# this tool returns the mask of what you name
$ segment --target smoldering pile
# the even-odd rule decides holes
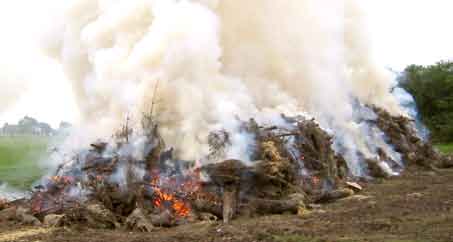
[[[252,119],[242,122],[242,131],[251,135],[255,141],[253,147],[249,147],[252,161],[247,163],[225,157],[230,141],[230,134],[223,130],[209,133],[210,154],[205,159],[209,161],[203,165],[198,161],[185,161],[177,159],[173,147],[167,147],[159,132],[159,124],[151,122],[143,141],[143,159],[133,158],[129,136],[132,131],[126,127],[116,137],[114,143],[99,142],[92,144],[90,149],[78,154],[69,161],[62,164],[54,176],[47,179],[33,191],[31,198],[8,202],[0,202],[1,220],[9,219],[33,225],[66,226],[78,224],[95,228],[126,229],[144,231],[151,231],[156,227],[168,227],[205,220],[222,220],[228,222],[235,218],[274,214],[306,212],[310,204],[332,202],[361,191],[363,183],[376,177],[387,177],[392,175],[388,168],[393,170],[403,169],[398,161],[394,161],[381,149],[376,159],[366,159],[368,176],[353,177],[343,156],[332,149],[333,137],[321,128],[314,119],[281,116],[288,123],[284,126],[262,126]],[[371,122],[385,133],[388,141],[403,158],[405,166],[416,165],[427,168],[452,166],[452,161],[438,154],[429,143],[417,137],[412,120],[404,117],[393,117],[383,109],[373,108],[378,117]]]

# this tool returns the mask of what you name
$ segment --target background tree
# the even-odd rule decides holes
[[[453,142],[453,61],[443,61],[433,65],[427,66],[413,65],[409,66],[405,69],[402,84],[405,89],[413,95],[421,114],[422,120],[430,130],[432,138],[434,142]]]

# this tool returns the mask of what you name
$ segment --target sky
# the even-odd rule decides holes
[[[362,4],[367,16],[369,28],[370,39],[372,43],[374,54],[379,65],[392,68],[398,70],[403,70],[408,64],[414,64],[429,65],[444,59],[453,59],[453,30],[451,24],[453,21],[453,0],[359,0]]]
[[[0,0],[0,28],[2,32],[0,40],[0,78],[7,79],[1,73],[21,77],[16,79],[23,84],[23,89],[16,93],[9,89],[6,81],[0,79],[0,94],[5,93],[17,96],[17,103],[5,107],[0,107],[0,125],[5,122],[15,122],[23,116],[28,115],[49,123],[55,127],[62,121],[76,122],[79,116],[70,85],[58,63],[45,55],[40,49],[41,37],[44,30],[49,28],[51,21],[65,0]],[[428,65],[443,59],[453,59],[453,32],[451,26],[453,22],[453,14],[450,13],[453,8],[453,0],[358,0],[362,5],[368,21],[368,30],[376,63],[381,66],[399,70],[410,64]]]

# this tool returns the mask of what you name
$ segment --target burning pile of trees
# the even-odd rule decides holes
[[[61,226],[77,224],[99,228],[123,228],[142,231],[150,231],[157,226],[168,227],[195,221],[223,219],[226,223],[239,216],[256,216],[264,214],[303,213],[306,209],[306,204],[329,202],[354,194],[362,189],[359,184],[365,179],[352,177],[345,159],[332,149],[332,137],[314,121],[299,117],[281,117],[287,121],[286,127],[272,126],[261,126],[252,119],[243,123],[242,130],[255,138],[255,145],[250,148],[252,162],[248,165],[242,161],[229,159],[225,155],[230,142],[230,134],[223,130],[212,132],[208,139],[211,148],[207,165],[201,165],[195,161],[182,161],[175,158],[173,148],[167,147],[159,132],[159,126],[151,121],[147,123],[148,131],[143,142],[143,159],[139,159],[127,152],[131,147],[129,136],[130,131],[127,126],[120,133],[115,144],[99,142],[91,145],[91,149],[81,153],[59,167],[54,177],[49,178],[33,191],[31,198],[8,203],[0,201],[1,219],[14,219],[33,224],[45,223],[50,226]],[[408,165],[436,166],[447,167],[452,165],[451,161],[440,155],[429,144],[418,138],[410,120],[403,117],[393,117],[383,110],[375,108],[378,118],[373,122],[388,136],[388,141],[401,154]],[[370,176],[387,176],[386,171],[374,159],[367,161]],[[379,159],[389,160],[385,152],[381,150]]]
[[[399,152],[403,156],[403,160],[407,162],[410,165],[417,165],[429,168],[449,168],[453,167],[453,162],[452,157],[444,156],[442,155],[434,149],[432,143],[421,139],[414,130],[414,125],[412,120],[402,116],[392,116],[383,109],[375,108],[374,109],[379,118],[376,121],[377,126],[385,133],[391,144],[395,147],[395,151]]]

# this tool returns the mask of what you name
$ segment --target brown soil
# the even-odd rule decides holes
[[[178,241],[183,242],[225,241],[238,242],[244,241],[251,242],[255,241],[278,242],[311,242],[332,241],[357,242],[361,241],[380,242],[408,242],[453,241],[453,170],[442,170],[437,172],[427,171],[408,171],[402,176],[386,180],[378,180],[366,186],[360,197],[356,196],[323,206],[301,216],[289,215],[269,216],[234,220],[231,225],[224,225],[219,222],[207,222],[183,225],[175,228],[159,229],[150,233],[134,233],[122,231],[90,230],[79,228],[46,229],[33,227],[27,227],[6,223],[0,224],[0,242],[12,241],[73,242],[170,242]]]

